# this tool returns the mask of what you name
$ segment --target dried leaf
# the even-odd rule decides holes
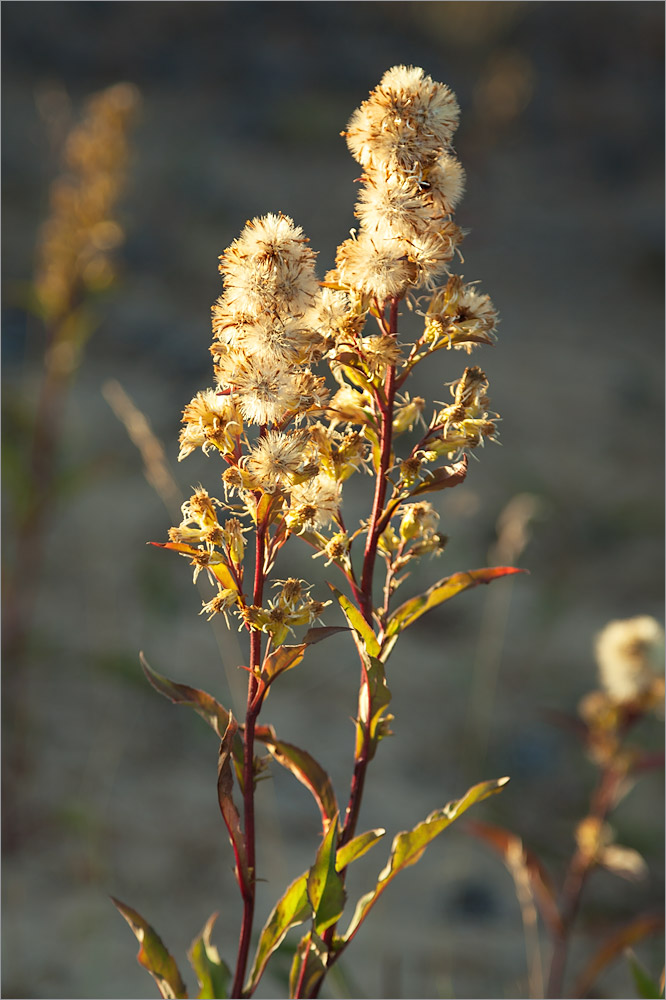
[[[151,975],[159,988],[161,996],[167,1000],[180,1000],[189,996],[175,961],[155,931],[141,916],[138,912],[115,898],[111,897],[113,903],[128,923],[140,944],[137,960]]]

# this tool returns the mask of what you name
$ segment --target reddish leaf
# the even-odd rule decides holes
[[[265,743],[275,760],[294,774],[296,778],[310,790],[322,814],[323,831],[325,835],[332,819],[339,811],[330,777],[311,755],[293,744],[275,739],[273,735],[266,731],[269,727],[263,727],[254,734]]]
[[[240,886],[249,887],[250,879],[245,848],[245,844],[240,823],[240,817],[232,797],[233,789],[233,775],[230,763],[231,748],[238,729],[238,725],[232,714],[229,712],[229,724],[220,745],[218,764],[218,776],[217,785],[219,806],[228,831],[236,862],[236,876]]]
[[[444,489],[454,487],[463,482],[466,477],[468,466],[467,456],[463,456],[462,460],[450,466],[444,466],[431,471],[426,479],[413,490],[411,491],[410,496],[412,497],[430,492],[440,491]]]
[[[596,979],[602,970],[623,954],[626,949],[647,937],[662,931],[664,927],[664,916],[660,914],[644,914],[630,922],[609,938],[588,964],[576,983],[575,996],[586,997],[592,988]]]
[[[465,825],[467,831],[482,840],[499,853],[510,872],[512,871],[511,861],[520,851],[523,866],[528,875],[533,894],[543,920],[553,934],[559,934],[561,930],[561,920],[557,904],[555,889],[546,870],[537,856],[531,851],[525,848],[522,839],[501,827],[470,819]]]

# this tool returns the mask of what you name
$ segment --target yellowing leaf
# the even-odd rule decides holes
[[[398,872],[416,863],[420,858],[429,844],[464,812],[474,804],[501,790],[509,779],[506,777],[474,785],[461,799],[449,803],[442,809],[434,812],[410,831],[400,832],[394,839],[390,856],[386,866],[379,875],[376,887],[360,899],[343,940],[348,944],[353,938],[372,907]]]
[[[271,956],[280,945],[290,928],[303,922],[312,913],[307,893],[307,872],[292,882],[271,913],[261,933],[253,965],[246,985],[243,992],[245,996],[251,996],[258,984]]]
[[[409,600],[401,605],[389,618],[386,632],[389,638],[408,627],[426,612],[446,601],[463,591],[481,584],[486,584],[504,576],[526,572],[525,570],[513,567],[493,567],[454,574],[439,581],[423,594]]]
[[[362,639],[365,650],[369,656],[379,656],[379,644],[372,628],[351,600],[329,583],[329,587],[340,605],[352,629],[357,632]]]

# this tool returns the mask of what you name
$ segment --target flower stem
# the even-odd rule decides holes
[[[255,896],[255,826],[254,803],[254,737],[256,721],[261,708],[262,700],[257,698],[258,681],[256,676],[261,666],[261,632],[253,629],[250,634],[250,670],[248,684],[247,708],[244,735],[243,790],[244,818],[244,835],[249,881],[240,885],[244,906],[235,976],[231,996],[235,998],[241,998],[250,945],[254,916]],[[255,605],[261,606],[264,584],[264,563],[267,526],[265,522],[257,524],[253,600]]]

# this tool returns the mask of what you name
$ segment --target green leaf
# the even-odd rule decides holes
[[[178,1000],[189,996],[175,961],[155,931],[141,916],[138,912],[115,898],[111,897],[113,903],[128,923],[140,944],[137,960],[148,971],[155,981],[162,997],[168,1000]]]
[[[229,723],[220,745],[218,761],[218,777],[217,781],[218,801],[223,818],[228,831],[236,862],[236,877],[240,886],[249,886],[251,877],[247,863],[245,842],[240,823],[240,816],[233,800],[233,775],[230,764],[231,748],[239,726],[230,712]]]
[[[416,863],[421,857],[429,844],[464,812],[476,803],[499,791],[510,779],[505,777],[500,779],[485,782],[475,785],[460,799],[449,803],[443,808],[434,812],[410,831],[400,832],[394,839],[389,860],[379,876],[376,887],[360,899],[343,940],[349,944],[372,907],[398,872]]]
[[[383,829],[380,828],[363,833],[357,836],[343,846],[338,849],[336,856],[336,869],[339,873],[355,860],[359,858],[372,848],[387,832]]]
[[[298,645],[279,646],[276,650],[264,659],[261,669],[261,678],[267,687],[282,673],[296,666],[302,661],[307,644],[303,643]]]
[[[390,703],[392,696],[386,684],[384,663],[376,657],[371,656],[364,670],[364,675],[359,702],[359,716],[357,730],[357,737],[356,756],[360,755],[363,744],[367,738],[369,759],[373,759],[378,742],[390,733],[388,726],[393,716],[384,716],[384,711]]]
[[[525,570],[513,567],[493,567],[454,574],[437,582],[423,594],[411,599],[404,603],[389,617],[386,633],[389,637],[405,629],[425,613],[463,591],[481,584],[486,584],[504,576],[526,572]]]
[[[465,455],[462,460],[450,466],[444,466],[428,472],[428,478],[416,488],[409,493],[410,497],[432,492],[440,491],[444,489],[456,486],[464,481],[467,473],[468,461]]]
[[[346,897],[342,880],[336,870],[336,851],[339,832],[337,814],[320,845],[315,861],[307,876],[307,893],[313,912],[314,930],[319,935],[337,921],[342,913]]]
[[[627,950],[627,957],[637,993],[637,996],[646,1000],[660,1000],[664,997],[664,993],[657,982],[652,978],[638,961],[634,953],[630,950]]]
[[[362,639],[365,650],[369,656],[379,656],[379,644],[372,628],[366,621],[361,613],[352,602],[352,601],[329,583],[329,586],[339,603],[352,629],[357,632]]]
[[[290,929],[306,920],[312,913],[312,908],[308,898],[307,885],[309,872],[305,872],[292,883],[273,909],[261,933],[252,969],[243,993],[249,997],[255,990],[271,956],[279,947]],[[378,829],[361,834],[339,849],[336,854],[335,868],[338,873],[371,848],[384,835],[385,831]]]
[[[289,980],[289,997],[295,997],[300,983],[299,995],[303,997],[311,997],[327,972],[326,962],[328,950],[324,942],[315,932],[311,931],[301,939],[295,953],[291,968]],[[305,968],[303,971],[303,962],[305,962]]]
[[[331,822],[339,811],[333,787],[329,776],[317,761],[307,752],[290,743],[265,736],[261,730],[259,735],[276,761],[294,774],[296,778],[310,790],[318,805],[321,813],[324,831],[326,833]]]
[[[228,996],[228,988],[231,978],[230,970],[220,957],[217,948],[212,944],[210,939],[213,926],[219,914],[214,912],[206,923],[201,933],[194,940],[188,952],[188,957],[197,977],[200,989],[197,1000],[225,1000]]]
[[[243,994],[250,997],[255,990],[270,958],[280,945],[290,928],[301,923],[309,917],[312,912],[307,893],[307,872],[292,882],[274,908],[261,932],[253,965]]]

